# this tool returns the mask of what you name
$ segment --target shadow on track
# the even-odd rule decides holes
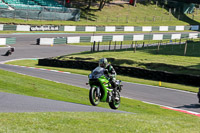
[[[175,107],[176,108],[186,108],[190,109],[195,108],[195,109],[200,108],[200,104],[189,104],[191,105],[186,105]]]

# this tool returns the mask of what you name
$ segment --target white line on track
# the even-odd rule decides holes
[[[168,90],[171,90],[180,92],[192,94],[196,95],[196,93],[182,90],[175,89],[163,87],[150,85],[141,84],[137,83],[128,82],[122,81],[125,83],[133,84],[142,86],[146,86],[160,88]],[[64,72],[56,70],[45,69],[41,68],[30,67],[26,67],[29,68],[35,69],[46,70],[56,72],[60,72],[64,73],[71,74],[70,72]],[[11,61],[20,60],[31,59],[29,60],[34,59],[38,59],[36,58],[22,58],[20,59],[15,59],[2,62],[0,62],[0,64],[4,64]],[[77,75],[87,77],[86,75],[77,74],[73,74],[73,75]],[[12,66],[25,67],[27,66],[12,65]]]
[[[193,115],[200,117],[200,113],[195,112],[181,109],[179,109],[167,106],[153,103],[144,101],[141,101],[148,104],[150,104],[160,106],[161,108],[168,109],[176,111],[185,113]],[[139,84],[138,83],[124,82],[126,83],[139,85],[144,86],[148,86],[160,88],[164,89],[169,90],[177,91],[185,93],[194,94],[196,95],[196,93],[190,92],[179,90],[174,89],[170,88],[161,87],[149,85]],[[34,69],[50,71],[54,72],[63,73],[72,74],[69,72],[65,72],[56,70],[46,69],[41,68],[29,67],[16,65],[12,65],[10,66],[23,67]],[[41,79],[43,79],[51,81],[58,83],[65,84],[58,81],[54,81],[49,79],[43,78]],[[78,74],[74,74],[72,75],[77,75],[86,77],[88,76]],[[16,73],[24,75],[26,75],[22,73],[16,72]],[[132,99],[133,98],[125,97],[124,98]],[[31,77],[34,77],[41,78],[36,76],[31,76]],[[1,62],[0,63],[3,64],[5,63],[3,62]],[[32,59],[34,58],[30,58],[28,59]],[[9,60],[11,61],[15,61],[13,60]],[[10,62],[8,61],[4,61],[6,62]],[[19,60],[21,59],[16,59]],[[28,76],[29,76],[31,75],[27,75]],[[81,86],[76,86],[79,87]],[[73,84],[72,86],[74,86]]]
[[[182,90],[175,89],[163,87],[150,85],[141,84],[137,83],[128,82],[122,81],[126,83],[133,84],[143,86],[147,86],[151,87],[162,88],[163,89],[176,91],[185,93],[194,94],[196,95],[196,93]]]

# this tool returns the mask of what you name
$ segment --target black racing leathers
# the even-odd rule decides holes
[[[106,65],[108,66],[105,68],[108,72],[108,73],[110,80],[109,81],[111,85],[115,92],[116,90],[116,86],[117,86],[115,81],[116,79],[115,80],[116,74],[116,72],[112,65],[108,64],[110,65]]]

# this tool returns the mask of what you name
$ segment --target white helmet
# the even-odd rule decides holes
[[[108,64],[108,62],[106,58],[103,58],[99,60],[99,66],[103,68],[106,68]]]

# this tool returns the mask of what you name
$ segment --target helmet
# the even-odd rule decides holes
[[[107,67],[108,63],[107,59],[105,58],[103,58],[99,60],[99,66],[105,68]]]

